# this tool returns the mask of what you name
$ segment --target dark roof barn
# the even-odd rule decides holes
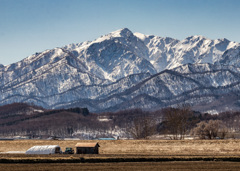
[[[76,154],[99,154],[99,149],[100,145],[97,143],[78,143],[75,145],[76,149]]]

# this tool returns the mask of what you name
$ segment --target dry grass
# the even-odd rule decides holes
[[[103,140],[75,141],[77,140],[72,141],[50,140],[16,140],[12,141],[0,141],[0,152],[17,151],[25,151],[31,147],[37,145],[59,145],[62,149],[62,151],[66,147],[75,147],[76,143],[81,142],[99,142],[100,146],[100,154],[113,155],[119,154],[120,155],[181,155],[218,155],[223,156],[221,155],[234,156],[240,156],[240,140]]]
[[[158,140],[128,140],[102,141],[80,141],[36,140],[18,140],[14,141],[0,141],[0,152],[17,151],[25,151],[29,148],[35,145],[60,145],[63,150],[66,147],[74,147],[77,142],[99,142],[100,146],[100,155],[65,155],[61,154],[55,155],[37,155],[15,154],[0,154],[0,166],[1,170],[81,170],[159,170],[240,170],[240,140]],[[11,161],[9,163],[4,164],[5,160]],[[81,163],[83,158],[87,163]],[[31,162],[35,164],[27,164]],[[181,161],[174,161],[176,160],[183,160]],[[162,161],[169,161],[167,162],[160,162]],[[239,161],[237,162],[230,162],[232,161]]]

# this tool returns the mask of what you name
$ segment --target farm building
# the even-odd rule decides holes
[[[98,138],[98,140],[117,140],[114,138]]]
[[[99,154],[99,147],[100,147],[98,143],[78,143],[75,145],[76,149],[76,154]]]
[[[26,153],[27,154],[53,154],[62,153],[60,146],[56,145],[44,145],[42,146],[34,146],[27,150]]]

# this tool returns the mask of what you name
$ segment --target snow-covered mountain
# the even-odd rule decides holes
[[[240,44],[235,42],[230,42],[229,40],[225,39],[210,40],[202,36],[191,36],[181,41],[175,39],[169,38],[163,38],[155,36],[147,36],[140,33],[135,33],[135,35],[145,43],[149,50],[148,56],[150,61],[154,66],[158,72],[162,71],[165,69],[171,69],[189,63],[193,64],[200,63],[218,63],[223,60],[222,58],[224,53],[228,51],[233,51],[233,53],[237,53],[235,49],[240,47]],[[233,54],[234,58],[237,55]],[[226,59],[226,57],[223,58]]]
[[[222,111],[230,109],[238,109],[238,98],[240,75],[240,65],[239,61],[240,53],[240,44],[223,39],[211,40],[201,36],[191,36],[181,41],[171,38],[164,38],[156,36],[144,35],[140,33],[132,33],[129,29],[125,28],[108,34],[93,41],[89,41],[76,44],[72,44],[38,53],[32,55],[19,62],[6,66],[0,65],[0,101],[1,105],[8,104],[14,102],[24,102],[33,103],[48,108],[81,107],[88,107],[90,111],[98,112],[103,111],[117,110],[140,107],[146,109],[154,109],[176,105],[180,103],[190,103],[196,110],[205,111],[215,110]]]
[[[4,65],[0,64],[0,69],[4,68]]]

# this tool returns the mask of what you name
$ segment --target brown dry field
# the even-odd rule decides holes
[[[240,170],[240,164],[235,162],[208,162],[197,161],[193,162],[148,162],[126,163],[77,163],[70,164],[66,163],[58,164],[60,163],[34,164],[0,164],[0,166],[1,170],[8,171],[12,171],[16,170],[23,171],[36,171],[51,170],[55,171],[70,170],[76,171],[77,170],[112,170],[122,170],[126,171],[139,170],[149,170],[153,171],[158,170],[178,170],[184,171],[182,170],[194,171],[199,170],[204,171],[213,170],[224,171],[222,170],[232,171],[236,171]]]
[[[135,170],[211,170],[240,170],[240,140],[116,140],[82,141],[42,140],[16,140],[12,141],[0,141],[0,152],[17,151],[25,151],[35,145],[59,145],[63,150],[66,147],[74,147],[77,142],[98,142],[100,145],[100,155],[63,155],[65,154],[57,155],[36,155],[14,154],[0,154],[0,159],[25,160],[23,159],[39,160],[43,159],[62,160],[68,160],[84,158],[85,159],[123,159],[121,162],[112,162],[107,161],[103,163],[99,162],[89,163],[34,163],[30,164],[24,163],[14,163],[10,164],[4,163],[0,163],[1,170]],[[162,162],[164,161],[152,162],[147,161],[145,162],[124,162],[124,159],[129,159],[130,158],[150,158],[187,159],[197,158],[198,161],[170,161]],[[231,160],[225,160],[222,159],[234,158],[238,162],[234,162]],[[209,158],[216,160],[214,161],[204,161]]]
[[[179,155],[204,155],[235,156],[240,156],[240,140],[72,140],[68,141],[56,140],[16,140],[12,141],[0,141],[0,152],[17,151],[25,151],[31,147],[37,145],[59,145],[63,151],[67,147],[73,147],[79,142],[98,142],[100,146],[99,154],[104,155],[163,155],[168,155],[172,156]]]

